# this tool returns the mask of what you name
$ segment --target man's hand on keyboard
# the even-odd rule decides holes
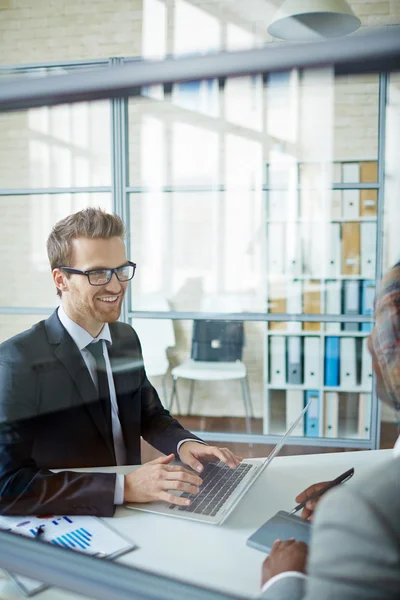
[[[228,449],[205,445],[194,441],[189,441],[184,443],[180,446],[179,453],[179,457],[181,461],[199,473],[203,471],[203,462],[214,462],[221,461],[234,470],[238,466],[242,460],[242,457],[236,456]]]
[[[182,506],[189,506],[191,501],[186,498],[172,494],[169,490],[175,490],[192,494],[198,494],[202,479],[185,468],[177,466],[173,466],[169,464],[174,460],[175,454],[161,457],[145,464],[141,467],[125,476],[124,481],[124,502],[137,502],[142,503],[160,500],[170,503]]]

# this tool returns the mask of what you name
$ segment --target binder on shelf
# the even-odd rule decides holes
[[[321,282],[318,280],[310,280],[308,281],[304,281],[303,288],[303,310],[304,314],[317,314],[321,313]],[[320,331],[320,322],[303,322],[303,330],[308,331]]]
[[[332,220],[335,219],[340,219],[342,215],[342,195],[341,190],[332,190],[331,205],[331,213],[330,217]]]
[[[366,190],[364,189],[360,191],[360,217],[375,217],[377,214],[377,190]]]
[[[333,183],[341,183],[342,181],[342,163],[340,162],[333,162],[332,165],[332,179]]]
[[[288,222],[287,224],[286,239],[286,273],[293,277],[298,277],[302,275],[302,242],[300,227],[298,223]]]
[[[360,191],[357,189],[349,189],[347,190],[343,190],[342,197],[342,217],[345,219],[358,219],[360,214]],[[359,163],[352,163],[343,163],[342,168],[342,181],[345,183],[358,183],[360,180],[360,167]]]
[[[271,336],[270,339],[270,379],[271,384],[278,386],[282,386],[286,385],[286,343],[285,336]]]
[[[335,387],[339,386],[339,374],[340,354],[340,350],[339,337],[327,336],[325,342],[325,375],[324,382],[325,386],[330,386]]]
[[[326,314],[339,315],[341,314],[341,280],[328,280],[325,284],[325,300]],[[338,322],[330,322],[325,324],[325,331],[331,333],[339,332],[341,329],[341,324]]]
[[[372,379],[373,375],[372,362],[372,358],[370,353],[368,349],[368,342],[366,337],[362,339],[361,364],[361,387],[369,391],[372,387]]]
[[[287,383],[293,385],[302,384],[302,363],[301,340],[301,336],[289,336],[287,340],[288,346],[287,360],[288,366],[288,378]]]
[[[286,390],[286,430],[293,424],[300,414],[304,407],[304,394],[302,390]],[[304,436],[304,416],[302,418],[290,435],[297,436]]]
[[[340,340],[340,385],[346,390],[356,387],[357,381],[357,372],[356,349],[356,338],[347,337],[342,337]]]
[[[358,275],[360,272],[360,223],[342,223],[342,275]]]
[[[292,280],[287,282],[286,295],[286,309],[288,314],[302,314],[303,310],[302,305],[302,280]],[[301,331],[302,326],[301,322],[294,322],[289,321],[287,324],[288,331],[293,332],[297,332]]]
[[[375,282],[371,280],[362,280],[361,305],[361,314],[366,315],[373,315],[374,309],[375,286]],[[373,323],[361,323],[361,330],[367,332],[372,331],[373,327]]]
[[[328,438],[338,438],[339,409],[339,394],[336,392],[326,392],[324,400],[324,436]]]
[[[378,165],[377,161],[366,161],[360,163],[360,181],[364,183],[369,182],[378,182]]]
[[[371,403],[372,397],[371,393],[362,393],[359,395],[358,418],[358,435],[360,439],[370,439],[371,431]]]
[[[361,276],[371,278],[375,277],[376,255],[376,234],[377,228],[376,223],[370,222],[361,223],[360,229],[361,236]]]
[[[268,313],[287,313],[285,287],[284,282],[273,281],[269,283]],[[286,322],[275,322],[271,321],[269,324],[269,330],[286,330]]]
[[[282,274],[284,271],[284,258],[285,254],[284,233],[284,223],[270,223],[268,226],[268,265],[270,274]]]
[[[357,280],[345,280],[343,287],[343,314],[348,315],[359,315],[360,297],[360,282]],[[343,329],[346,331],[359,331],[359,323],[349,323],[344,323]]]
[[[360,182],[360,164],[357,162],[343,162],[342,165],[342,181],[346,183],[356,183]]]
[[[328,245],[327,258],[326,272],[328,277],[336,278],[341,272],[341,227],[339,223],[335,223],[330,225]]]
[[[318,337],[304,336],[304,385],[308,387],[318,387],[320,384],[320,338]]]
[[[320,404],[319,399],[319,392],[315,390],[307,390],[305,393],[306,398],[305,399],[306,405],[312,398],[313,401],[308,409],[305,414],[305,437],[318,437],[319,435]]]

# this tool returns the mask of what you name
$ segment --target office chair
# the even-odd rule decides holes
[[[242,354],[244,342],[244,329],[243,322],[237,321],[228,321],[194,320],[193,325],[191,356],[190,360],[172,369],[171,373],[173,382],[169,405],[170,411],[175,398],[179,408],[179,400],[177,382],[179,378],[191,380],[188,413],[191,414],[194,398],[194,389],[196,381],[240,380],[245,414],[247,433],[251,433],[251,419],[253,415],[253,411],[246,367],[242,361]]]

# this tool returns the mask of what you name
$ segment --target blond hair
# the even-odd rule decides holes
[[[118,215],[108,213],[101,209],[89,207],[66,217],[55,224],[47,240],[47,251],[50,264],[51,270],[61,266],[71,266],[72,246],[72,240],[78,238],[101,239],[108,239],[114,237],[125,238],[126,232],[124,224],[122,220]],[[61,291],[57,289],[57,295],[61,296]]]

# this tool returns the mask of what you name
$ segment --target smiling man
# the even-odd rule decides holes
[[[208,446],[182,427],[163,407],[156,391],[147,379],[138,337],[130,326],[118,321],[127,287],[135,273],[136,265],[127,259],[124,245],[125,229],[120,217],[89,207],[56,223],[47,241],[47,249],[54,282],[62,304],[49,318],[0,345],[0,513],[7,515],[42,514],[87,514],[111,516],[117,504],[158,500],[183,505],[190,501],[170,493],[172,489],[196,494],[201,483],[202,460],[220,459],[234,469],[241,460],[228,450]],[[140,464],[140,436],[166,455],[126,475],[66,472],[52,473],[51,469]],[[194,470],[171,465],[175,455]]]

